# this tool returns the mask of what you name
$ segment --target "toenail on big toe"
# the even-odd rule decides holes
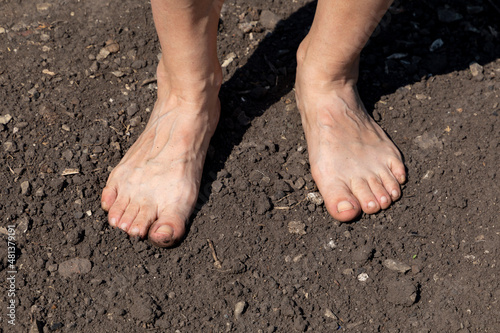
[[[174,231],[173,228],[167,225],[162,225],[157,229],[155,233],[158,234],[163,234],[164,236],[168,236],[168,237],[170,240],[173,236]]]
[[[354,209],[354,206],[348,201],[340,201],[342,202],[338,203],[337,208],[338,213],[339,213],[350,210]]]

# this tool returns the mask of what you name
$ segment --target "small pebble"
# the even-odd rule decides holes
[[[264,27],[267,29],[272,30],[274,29],[281,18],[279,16],[268,10],[263,10],[261,13],[259,23]]]
[[[133,117],[130,121],[130,125],[131,127],[135,127],[139,125],[140,125],[141,121],[141,116],[137,116]]]
[[[352,260],[362,266],[367,262],[373,258],[373,255],[375,251],[373,247],[369,245],[364,245],[355,249],[352,254]]]
[[[431,44],[429,48],[430,52],[434,52],[435,51],[444,45],[444,43],[442,39],[440,38],[438,39],[437,39]]]
[[[366,282],[369,278],[368,274],[364,273],[362,273],[358,275],[357,279],[361,282]]]
[[[288,231],[293,234],[305,235],[306,233],[305,229],[306,227],[305,223],[298,221],[290,221],[288,224]]]
[[[131,65],[132,68],[136,69],[140,69],[144,67],[146,67],[146,61],[142,60],[135,60]]]
[[[137,104],[136,103],[132,103],[127,109],[127,115],[130,117],[134,116],[139,110],[139,108]]]
[[[244,312],[246,310],[247,304],[245,301],[239,301],[235,306],[234,314],[236,319],[240,319],[239,318]]]
[[[385,259],[383,263],[384,266],[389,269],[395,271],[402,273],[404,273],[410,270],[411,268],[410,266],[402,262],[392,259]]]
[[[16,150],[17,148],[16,144],[14,142],[10,141],[7,141],[3,143],[4,150],[7,152],[12,152]]]
[[[337,320],[338,318],[331,310],[327,308],[325,311],[324,316],[331,319]]]
[[[328,243],[327,242],[327,247],[331,249],[333,249],[337,247],[336,243],[332,240],[334,239],[330,239]]]
[[[217,180],[215,180],[212,184],[212,189],[215,193],[219,193],[223,187],[223,185],[221,181]]]
[[[119,44],[115,41],[110,39],[106,43],[105,49],[110,53],[115,53],[119,51],[120,49],[120,48]]]
[[[0,124],[6,125],[5,124],[9,123],[12,118],[13,117],[9,114],[4,114],[6,115],[0,116]]]
[[[223,62],[221,66],[223,68],[227,67],[236,57],[236,54],[233,52],[232,52],[228,54],[226,58]]]
[[[469,65],[469,68],[473,77],[476,77],[483,74],[483,66],[482,66],[475,62],[474,62]]]
[[[36,7],[37,11],[41,13],[49,10],[52,6],[52,4],[50,3],[39,3],[35,5],[37,6]]]
[[[25,181],[21,183],[21,193],[24,195],[29,195],[30,193],[30,185],[28,181]]]
[[[50,264],[49,266],[48,264],[47,270],[50,272],[54,272],[58,270],[58,265],[56,264]]]
[[[324,199],[323,198],[319,192],[311,192],[307,194],[307,199],[312,203],[318,206],[322,205],[324,203]]]
[[[300,190],[305,184],[305,180],[301,177],[300,177],[295,181],[294,186],[295,188]]]

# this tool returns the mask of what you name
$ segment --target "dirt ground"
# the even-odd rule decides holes
[[[409,175],[400,201],[378,214],[340,225],[324,209],[309,171],[307,148],[293,94],[295,50],[312,22],[315,4],[304,0],[227,0],[220,21],[218,50],[226,78],[221,92],[222,118],[209,150],[199,199],[186,240],[174,249],[159,249],[107,226],[106,214],[100,208],[100,194],[108,175],[144,127],[155,100],[155,69],[160,51],[148,1],[53,0],[48,3],[25,0],[0,0],[0,183],[1,239],[0,266],[3,332],[439,332],[500,332],[499,132],[500,54],[499,1],[428,0],[395,2],[363,52],[359,88],[367,108],[403,152]]]

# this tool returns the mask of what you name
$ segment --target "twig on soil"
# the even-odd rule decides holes
[[[78,174],[80,173],[79,169],[73,168],[67,168],[63,170],[61,174],[63,176]]]
[[[307,198],[305,198],[292,205],[287,207],[288,206],[280,206],[276,207],[275,205],[274,209],[280,210],[284,210],[291,209],[295,207],[303,202],[307,200]],[[290,195],[292,194],[292,193],[284,197],[277,201],[278,202],[284,199]]]
[[[112,126],[108,126],[112,129],[118,134],[121,132],[116,128]]]
[[[12,168],[8,165],[7,165],[9,169],[12,174],[16,174],[15,173]]]
[[[208,244],[211,250],[212,256],[214,260],[214,266],[219,269],[222,268],[222,264],[217,257],[215,249],[213,243],[210,239],[207,239]]]
[[[142,82],[140,86],[142,87],[147,85],[149,84],[157,81],[157,78],[155,77],[147,79],[146,79]]]
[[[283,200],[293,194],[294,193],[291,193],[278,200],[275,202],[277,203]]]

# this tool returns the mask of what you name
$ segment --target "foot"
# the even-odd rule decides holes
[[[325,201],[326,208],[333,217],[340,221],[350,221],[356,218],[362,211],[368,214],[372,214],[387,208],[401,196],[400,184],[404,183],[406,178],[405,169],[400,152],[376,122],[369,116],[360,99],[356,87],[358,72],[358,60],[351,64],[341,63],[335,71],[326,71],[322,65],[306,58],[307,40],[299,47],[296,86],[296,97],[307,141],[312,175]]]
[[[118,165],[111,173],[102,194],[101,207],[108,212],[108,221],[111,226],[120,228],[131,236],[148,237],[153,244],[162,247],[170,247],[182,239],[186,229],[186,224],[194,208],[198,194],[204,162],[210,139],[214,132],[219,118],[220,106],[218,95],[221,80],[220,73],[209,79],[177,82],[160,70],[162,64],[160,63],[158,73],[158,99],[145,130],[129,150]]]

